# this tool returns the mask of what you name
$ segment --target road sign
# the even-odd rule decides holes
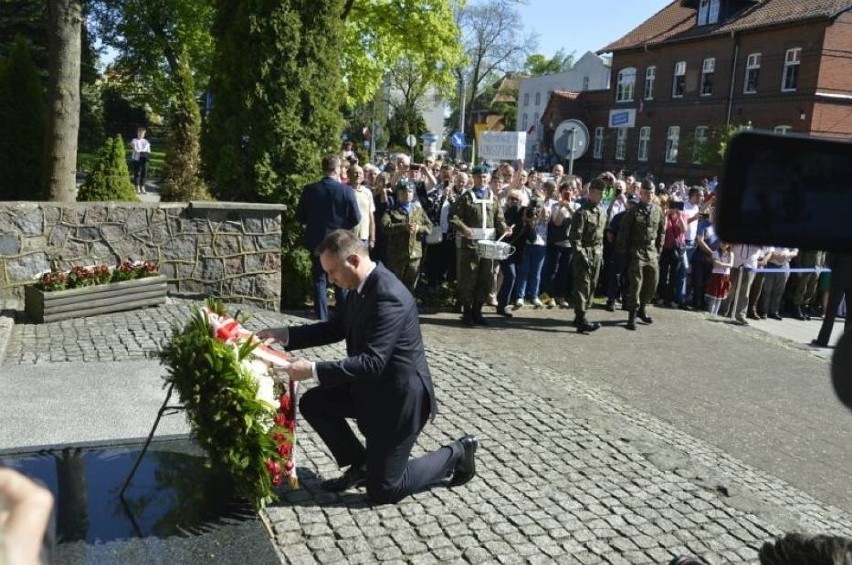
[[[454,147],[459,149],[465,147],[466,144],[463,132],[455,132],[450,138],[451,145]]]
[[[412,148],[416,145],[417,141],[416,135],[410,134],[406,137],[406,144],[411,148]]]
[[[588,129],[580,120],[570,119],[562,122],[558,125],[554,133],[554,148],[557,154],[566,159],[579,159],[586,151],[588,147],[589,137]]]

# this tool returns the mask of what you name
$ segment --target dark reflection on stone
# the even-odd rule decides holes
[[[274,563],[279,562],[266,530],[248,502],[233,499],[231,481],[209,469],[200,450],[187,440],[153,442],[122,499],[118,494],[142,446],[89,448],[69,448],[0,457],[1,462],[43,482],[54,494],[56,501],[56,547],[53,557],[54,563],[192,563],[231,562]]]

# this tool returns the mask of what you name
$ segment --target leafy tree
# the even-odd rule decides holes
[[[50,200],[73,202],[76,188],[76,179],[75,175],[80,114],[81,25],[83,17],[82,0],[48,0],[49,56],[48,108],[47,131],[45,138],[45,192]]]
[[[6,58],[10,56],[18,36],[29,40],[31,56],[43,79],[47,79],[48,57],[48,42],[46,20],[46,3],[42,0],[4,0],[0,5],[0,58]]]
[[[99,152],[97,160],[79,190],[77,196],[77,201],[139,201],[132,184],[127,166],[127,159],[125,145],[120,135],[116,135],[107,139],[104,145]]]
[[[44,90],[27,42],[19,36],[16,40],[7,60],[0,63],[0,128],[4,132],[0,139],[0,200],[37,199],[42,189],[42,182],[46,112]]]
[[[518,22],[522,19],[512,0],[487,0],[465,6],[459,11],[459,24],[462,35],[462,42],[465,55],[465,64],[456,69],[457,77],[463,82],[465,89],[466,107],[470,108],[475,100],[487,86],[494,82],[498,77],[522,67],[523,63],[535,47],[536,41],[534,36],[523,36]],[[465,130],[471,132],[472,117],[468,113],[465,122]]]
[[[188,56],[185,52],[180,58],[178,71],[175,76],[176,87],[180,89],[172,102],[169,133],[165,159],[165,181],[160,198],[165,201],[183,201],[209,199],[209,193],[201,177],[200,162],[200,139],[201,117],[191,70],[187,61]]]
[[[215,14],[214,0],[90,0],[92,19],[102,42],[116,50],[118,54],[114,64],[116,69],[135,83],[145,85],[154,107],[158,108],[165,107],[173,95],[181,89],[172,81],[179,71],[181,53],[185,51],[197,84],[206,89],[210,73],[214,44],[212,30]]]
[[[347,88],[347,101],[351,104],[368,102],[379,89],[387,71],[395,66],[399,60],[409,60],[420,70],[424,83],[434,85],[442,94],[454,88],[453,70],[461,63],[462,53],[454,12],[456,5],[463,5],[465,1],[451,0],[345,0],[341,17],[344,21],[343,44],[340,51],[343,75]]]
[[[394,110],[388,121],[389,144],[402,147],[407,147],[406,139],[409,134],[413,134],[419,140],[421,135],[426,132],[426,125],[422,115],[417,108],[413,108],[408,106],[401,106]]]
[[[713,129],[709,137],[705,142],[696,144],[691,136],[687,142],[684,154],[689,156],[693,162],[709,169],[720,171],[722,167],[727,149],[727,145],[732,137],[741,130],[750,128],[750,124],[729,124],[719,126]]]
[[[537,53],[531,55],[527,57],[524,67],[525,72],[531,76],[538,76],[561,73],[570,71],[574,63],[574,57],[573,53],[567,55],[561,48],[549,60],[544,55]]]
[[[303,186],[318,175],[322,153],[338,152],[342,122],[340,108],[344,96],[340,65],[342,0],[331,0],[320,3],[309,0],[218,0],[214,34],[218,37],[211,81],[213,105],[209,121],[209,134],[204,139],[204,160],[211,177],[213,195],[220,199],[280,203],[287,207],[283,214],[283,262],[287,265],[301,246],[301,230],[293,215]],[[300,275],[310,277],[308,269]]]

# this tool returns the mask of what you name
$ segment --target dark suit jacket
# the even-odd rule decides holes
[[[319,182],[305,186],[301,194],[295,216],[298,221],[306,225],[305,246],[312,253],[316,248],[329,233],[337,229],[353,229],[360,221],[360,214],[354,190],[347,186],[329,177],[325,177]]]
[[[292,350],[329,344],[345,339],[348,357],[339,361],[317,363],[317,375],[321,386],[350,386],[355,402],[356,419],[363,433],[376,439],[397,440],[419,432],[425,421],[423,410],[417,410],[424,391],[428,397],[428,413],[432,418],[437,412],[437,404],[422,342],[417,309],[413,297],[401,282],[380,263],[368,277],[360,294],[353,290],[348,293],[344,307],[335,313],[328,321],[290,328],[287,350]]]

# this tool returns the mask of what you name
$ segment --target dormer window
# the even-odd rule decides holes
[[[697,25],[700,26],[711,24],[715,24],[719,22],[720,10],[720,0],[700,0],[699,4]]]

